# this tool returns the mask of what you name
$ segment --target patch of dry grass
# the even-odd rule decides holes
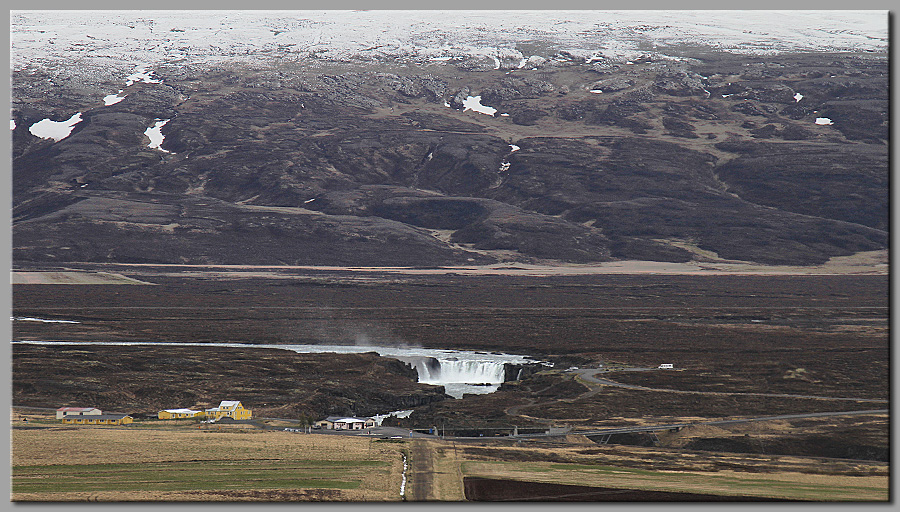
[[[745,454],[719,454],[650,448],[594,445],[591,449],[583,446],[492,445],[485,443],[477,445],[445,442],[436,445],[434,450],[435,486],[439,489],[452,489],[452,485],[465,476],[638,490],[649,490],[821,501],[886,501],[889,496],[889,473],[887,464],[795,457],[749,456]],[[453,481],[441,483],[442,477]]]
[[[886,501],[889,496],[889,476],[861,477],[791,473],[768,473],[762,474],[727,471],[715,472],[697,472],[651,471],[600,465],[566,464],[543,462],[516,463],[496,461],[472,461],[461,464],[463,475],[489,478],[576,485],[675,492],[687,492],[733,496],[759,497],[819,501]]]
[[[387,443],[376,443],[366,438],[281,432],[213,430],[154,430],[60,427],[34,430],[14,429],[12,433],[12,458],[13,474],[40,473],[43,466],[49,475],[55,471],[53,466],[69,465],[86,467],[98,464],[133,464],[134,471],[155,471],[168,463],[200,467],[207,460],[210,466],[235,463],[238,468],[271,473],[274,479],[286,474],[286,467],[312,461],[309,472],[294,473],[313,479],[320,477],[338,481],[346,479],[350,488],[318,488],[300,484],[295,488],[283,483],[267,489],[267,476],[252,484],[243,482],[237,475],[231,480],[221,477],[210,485],[196,472],[182,473],[187,483],[199,478],[196,490],[178,488],[177,475],[174,487],[168,490],[150,485],[141,490],[129,489],[111,490],[98,479],[96,490],[91,490],[92,481],[87,481],[86,489],[70,489],[66,492],[21,492],[13,494],[13,501],[218,501],[252,500],[263,501],[398,501],[402,464],[398,446]],[[338,469],[320,470],[314,467],[330,465]]]

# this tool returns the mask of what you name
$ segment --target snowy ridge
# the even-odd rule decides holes
[[[439,62],[472,55],[494,60],[494,68],[507,61],[510,68],[519,68],[530,57],[515,49],[519,42],[542,42],[584,58],[586,63],[600,57],[629,59],[649,48],[665,54],[665,47],[682,44],[701,45],[734,52],[761,53],[784,51],[887,51],[888,11],[456,11],[103,11],[101,16],[97,11],[10,11],[11,68],[22,69],[40,63],[49,65],[61,58],[79,58],[84,65],[134,66],[176,61],[186,64],[287,57],[344,60],[396,59],[423,62]]]

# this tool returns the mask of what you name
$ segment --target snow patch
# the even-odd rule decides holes
[[[147,70],[146,65],[138,68],[135,72],[130,75],[126,77],[126,86],[130,86],[135,83],[139,82],[146,83],[161,83],[161,81],[157,79],[152,79],[152,72]]]
[[[803,95],[798,92],[793,97],[797,103],[798,102],[803,98]]]
[[[169,154],[170,152],[160,147],[163,142],[164,138],[161,132],[161,128],[170,120],[168,119],[164,120],[156,119],[154,126],[146,129],[144,133],[150,139],[149,148],[156,149]]]
[[[414,410],[398,410],[400,411],[395,411],[384,414],[377,414],[371,417],[377,422],[375,423],[379,426],[383,425],[382,424],[383,420],[389,417],[408,418]]]
[[[61,323],[78,324],[81,323],[77,321],[61,320],[44,319],[32,317],[11,317],[11,320],[16,321],[26,321],[46,323]]]
[[[403,468],[401,481],[400,492],[400,496],[405,499],[405,491],[407,480],[408,461],[407,457],[405,453],[402,454],[403,462]]]
[[[819,117],[815,119],[815,124],[820,125],[833,125],[833,123],[831,119],[823,117]]]
[[[42,120],[34,124],[29,128],[29,132],[38,137],[45,139],[52,139],[57,142],[68,137],[71,133],[75,125],[82,121],[80,112],[75,114],[67,121],[57,122],[47,119]]]
[[[118,93],[105,96],[103,99],[105,106],[109,106],[115,104],[124,100],[127,95],[123,96],[119,96],[123,91],[119,89]]]
[[[492,116],[496,113],[497,109],[493,108],[493,107],[481,105],[481,95],[477,96],[468,96],[466,100],[463,101],[464,111],[471,110],[488,115]]]

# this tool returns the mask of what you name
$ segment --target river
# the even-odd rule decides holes
[[[75,342],[49,341],[13,341],[13,343],[84,345],[122,345],[126,346],[143,345],[256,348],[272,348],[292,351],[299,353],[337,353],[341,354],[374,352],[382,356],[400,360],[415,368],[418,374],[418,382],[444,386],[447,394],[456,398],[462,398],[463,394],[487,394],[496,391],[505,379],[507,364],[524,364],[541,362],[527,356],[492,352],[470,351],[400,346],[343,345],[217,343],[127,342],[95,342],[79,341]]]

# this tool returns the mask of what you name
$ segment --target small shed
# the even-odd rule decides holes
[[[334,427],[333,419],[337,419],[337,417],[328,417],[328,418],[314,422],[314,427],[321,428],[329,429],[333,429]]]

